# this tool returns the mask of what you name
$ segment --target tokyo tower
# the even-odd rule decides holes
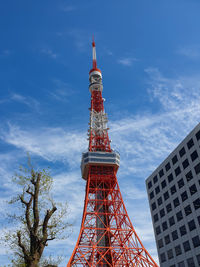
[[[107,115],[104,110],[104,100],[102,97],[102,92],[103,88],[101,71],[97,67],[95,42],[93,41],[92,45],[93,49],[93,66],[89,73],[89,79],[90,83],[89,88],[91,95],[90,119],[88,135],[89,144],[88,151],[82,154],[82,159],[81,166],[82,176],[86,181],[86,190],[84,207],[81,228],[76,245],[67,266],[107,267],[111,266],[120,267],[136,266],[145,267],[158,266],[144,247],[135,231],[127,213],[119,187],[116,175],[120,162],[120,157],[119,153],[111,149],[107,125]]]

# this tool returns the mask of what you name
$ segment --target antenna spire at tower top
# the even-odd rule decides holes
[[[94,39],[94,35],[93,37],[92,47],[93,51],[93,69],[96,69],[97,67],[96,54],[96,48]]]

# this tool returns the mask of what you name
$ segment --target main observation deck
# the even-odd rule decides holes
[[[91,152],[89,151],[84,153],[83,152],[82,157],[81,166],[82,178],[86,180],[87,178],[89,167],[89,166],[94,165],[92,166],[96,165],[113,166],[117,172],[120,164],[120,157],[119,153],[115,151],[109,152],[104,152],[100,151],[96,152]]]

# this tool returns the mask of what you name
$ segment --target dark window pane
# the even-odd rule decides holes
[[[178,263],[178,267],[185,267],[185,265],[184,261],[182,261]]]
[[[159,197],[157,201],[158,205],[161,205],[162,203],[162,197]]]
[[[189,205],[184,208],[185,212],[186,217],[187,216],[192,213],[192,211],[190,205]]]
[[[160,210],[160,214],[161,218],[165,216],[165,213],[164,208]]]
[[[163,170],[162,168],[159,172],[160,179],[164,174]]]
[[[172,239],[174,240],[178,239],[178,234],[176,230],[172,232]]]
[[[180,255],[182,253],[180,245],[179,245],[175,247],[175,250],[176,256]]]
[[[169,195],[168,191],[164,193],[164,198],[166,201],[169,197]]]
[[[200,216],[197,217],[197,219],[200,227]]]
[[[186,234],[187,233],[185,225],[181,226],[179,229],[181,237],[182,236]]]
[[[161,182],[161,186],[163,190],[166,186],[167,185],[165,180]]]
[[[173,166],[178,160],[178,159],[176,155],[172,158],[172,160]]]
[[[188,196],[186,191],[185,191],[181,194],[181,198],[183,202],[187,199],[188,199]]]
[[[181,172],[181,170],[179,166],[175,169],[175,173],[177,177]]]
[[[175,207],[179,206],[180,203],[178,197],[173,200],[174,206]]]
[[[184,186],[184,181],[182,177],[178,182],[178,187],[181,188]]]
[[[179,152],[180,157],[182,157],[186,152],[184,146]]]
[[[153,191],[149,194],[150,198],[151,200],[154,196],[154,192]]]
[[[197,142],[200,138],[200,132],[199,130],[196,134],[196,136]]]
[[[156,229],[156,233],[157,235],[161,233],[161,231],[160,226],[157,226]]]
[[[172,249],[168,250],[167,253],[168,259],[172,259],[174,257]]]
[[[152,186],[152,181],[148,182],[148,188],[149,190]]]
[[[158,214],[156,214],[152,217],[154,217],[154,222],[157,222],[159,219]]]
[[[168,182],[171,183],[169,182],[173,181],[173,175],[171,173],[168,177]]]
[[[192,137],[187,143],[187,146],[189,150],[194,144]]]
[[[185,159],[182,163],[183,168],[185,169],[189,166],[189,162],[188,159]]]
[[[198,158],[198,154],[196,150],[191,154],[191,157],[192,161],[193,161]]]
[[[174,263],[173,265],[170,265],[170,267],[176,267]]]
[[[167,205],[166,206],[167,213],[169,213],[172,209],[171,203],[170,203]]]
[[[163,245],[163,240],[161,239],[159,240],[158,241],[158,247],[161,248],[165,245]]]
[[[189,241],[185,241],[184,243],[183,241],[183,247],[185,252],[190,251],[188,250],[192,250],[191,249]]]
[[[187,261],[188,267],[195,267],[195,264],[193,258],[191,258],[187,259]]]
[[[182,211],[180,211],[176,214],[177,220],[178,221],[179,221],[183,219],[183,216]]]
[[[170,226],[174,225],[175,223],[174,217],[173,216],[169,218],[169,222]]]
[[[187,182],[188,181],[190,181],[193,177],[192,172],[190,170],[186,175]]]
[[[200,247],[200,241],[199,236],[194,236],[196,237],[192,238],[192,240],[194,248],[198,247],[199,245]]]
[[[153,211],[154,210],[156,209],[156,203],[154,201],[151,206]]]
[[[200,163],[199,163],[194,167],[196,174],[199,174],[200,172]]]
[[[197,261],[200,267],[200,254],[199,254],[196,256],[197,260]]]
[[[195,221],[193,220],[192,220],[188,222],[188,226],[190,231],[194,230],[195,229],[196,229]]]
[[[200,198],[196,199],[193,203],[194,207],[196,210],[200,208]]]
[[[196,193],[197,192],[197,188],[195,184],[193,184],[190,188],[189,186],[190,192],[191,196],[192,195]]]
[[[176,194],[177,189],[176,191],[176,186],[175,185],[171,187],[170,189],[172,196],[175,192]]]
[[[169,161],[165,166],[166,171],[168,171],[171,167]]]
[[[165,253],[162,253],[160,257],[161,257],[161,261],[162,263],[166,261],[166,258]]]
[[[160,189],[158,185],[155,189],[155,193],[158,194],[160,191]]]
[[[164,232],[168,227],[167,222],[163,222],[162,224],[162,228]]]
[[[168,235],[164,237],[165,241],[165,243],[166,245],[170,243],[170,236]]]
[[[158,181],[157,175],[153,177],[153,180],[154,184]]]

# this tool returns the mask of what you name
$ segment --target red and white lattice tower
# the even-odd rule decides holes
[[[118,267],[131,266],[141,266],[143,267],[158,266],[154,261],[145,248],[137,235],[129,218],[125,207],[119,187],[116,175],[120,162],[120,158],[119,154],[111,149],[107,125],[107,115],[104,110],[104,100],[102,97],[102,76],[101,71],[97,68],[95,44],[93,40],[93,67],[89,73],[89,79],[90,83],[89,88],[91,95],[90,119],[88,135],[89,135],[89,144],[88,151],[82,155],[82,162],[81,164],[82,176],[87,182],[84,208],[80,232],[78,238],[76,245],[67,266],[87,266],[92,267],[96,266],[101,267],[114,266]]]

